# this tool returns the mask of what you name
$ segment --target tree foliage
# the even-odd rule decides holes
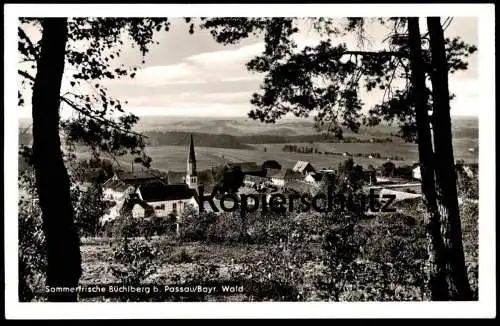
[[[138,48],[143,57],[148,53],[150,46],[157,42],[153,39],[155,31],[168,31],[171,23],[165,18],[111,18],[87,17],[67,19],[68,39],[66,50],[66,65],[71,68],[67,69],[65,76],[71,86],[71,90],[61,95],[62,105],[73,110],[74,114],[71,118],[61,121],[60,128],[67,145],[83,144],[88,145],[94,155],[98,156],[100,152],[116,155],[122,155],[129,152],[138,156],[143,164],[149,167],[151,160],[144,151],[145,145],[143,136],[133,131],[132,127],[138,122],[138,117],[125,111],[126,102],[112,96],[104,85],[106,81],[121,78],[134,78],[139,66],[130,67],[116,63],[127,43]],[[21,58],[18,72],[22,78],[22,87],[19,93],[19,104],[23,105],[34,83],[34,73],[40,50],[40,42],[26,32],[28,28],[41,29],[41,19],[31,18],[21,18],[18,30],[18,48]]]
[[[332,24],[331,20],[319,19],[312,19],[312,27],[325,38],[315,46],[307,46],[299,51],[293,38],[299,31],[304,18],[214,18],[203,20],[201,27],[209,30],[216,41],[225,44],[234,44],[251,35],[263,36],[265,41],[265,51],[247,63],[247,70],[264,74],[263,82],[259,91],[253,94],[251,101],[255,108],[249,113],[249,117],[260,121],[272,123],[289,113],[299,117],[314,116],[317,129],[330,132],[339,137],[345,128],[357,132],[362,124],[370,126],[377,125],[383,120],[398,123],[403,138],[410,141],[416,140],[416,123],[409,72],[409,51],[406,30],[406,18],[377,19],[349,18],[343,23]],[[392,25],[390,34],[386,39],[381,50],[368,52],[349,48],[347,44],[334,41],[333,37],[355,32],[362,41],[365,37],[364,28],[369,24]],[[477,50],[476,46],[467,44],[457,37],[445,40],[448,67],[451,73],[468,68],[466,58]],[[385,91],[381,102],[373,106],[367,114],[363,112],[362,90],[369,92],[377,89]],[[424,42],[423,54],[426,66],[430,67],[430,52],[428,42]],[[421,37],[425,41],[427,36]]]

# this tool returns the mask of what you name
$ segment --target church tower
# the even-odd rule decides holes
[[[198,180],[196,166],[196,162],[194,146],[193,137],[191,134],[189,153],[187,161],[187,171],[185,181],[189,188],[196,190],[197,190],[198,186]]]

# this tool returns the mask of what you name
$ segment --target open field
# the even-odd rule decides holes
[[[206,169],[222,164],[226,161],[231,162],[255,162],[260,165],[266,160],[276,160],[285,168],[290,168],[294,166],[298,160],[309,161],[313,164],[315,168],[324,168],[335,167],[341,162],[346,161],[346,157],[334,155],[287,153],[281,151],[280,147],[274,150],[270,149],[266,152],[262,150],[245,150],[196,147],[197,168],[201,170]],[[180,146],[160,146],[156,147],[150,147],[146,150],[153,160],[152,167],[162,170],[180,171],[184,171],[186,167],[187,152],[187,148]],[[379,159],[371,159],[362,157],[353,158],[356,163],[365,166],[369,164],[376,166],[383,164],[387,160]],[[128,166],[131,161],[130,157],[124,156],[119,160]],[[412,160],[394,162],[399,165],[413,163]]]
[[[286,155],[290,154],[282,151],[282,148],[286,145],[296,145],[300,147],[315,147],[320,151],[325,151],[339,153],[349,152],[354,155],[358,153],[367,154],[374,153],[378,153],[383,157],[389,157],[394,156],[403,157],[405,161],[393,162],[397,165],[411,163],[418,161],[418,148],[416,144],[395,141],[391,143],[316,143],[312,144],[304,143],[274,144],[253,145],[262,150],[266,148],[268,152],[278,152]],[[453,140],[454,151],[455,159],[462,159],[466,161],[478,161],[478,152],[471,152],[467,150],[470,148],[478,148],[479,144],[478,139],[458,138]],[[359,164],[370,164],[377,165],[376,160],[360,160]],[[354,158],[359,160],[363,158]]]
[[[208,147],[196,147],[197,167],[201,170],[206,169],[229,162],[245,162],[250,161],[259,164],[266,160],[276,160],[285,168],[292,168],[298,160],[310,161],[317,168],[324,168],[335,167],[348,158],[340,155],[311,154],[283,152],[282,149],[285,144],[257,145],[255,150],[246,150]],[[389,143],[320,143],[316,144],[321,151],[341,152],[348,152],[352,154],[361,153],[367,154],[372,153],[378,153],[382,156],[401,156],[405,160],[393,161],[396,165],[408,165],[418,161],[417,145],[399,142]],[[188,148],[183,146],[157,146],[147,148],[147,152],[153,158],[152,167],[162,170],[179,171],[185,171]],[[469,161],[478,161],[478,152],[468,152],[468,148],[478,146],[478,141],[473,139],[454,139],[455,149],[455,160],[462,159]],[[388,160],[363,157],[353,157],[355,163],[365,166],[371,164],[378,167]],[[129,155],[119,158],[119,163],[128,168],[132,159]],[[82,147],[79,157],[85,157],[86,153]],[[306,147],[311,144],[301,144]],[[265,147],[267,151],[263,152]]]

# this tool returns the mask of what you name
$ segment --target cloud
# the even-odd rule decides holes
[[[190,56],[185,58],[180,62],[175,64],[162,66],[150,66],[139,70],[134,79],[119,80],[115,84],[128,84],[132,83],[139,87],[145,87],[174,84],[193,84],[193,85],[223,81],[224,82],[232,82],[246,80],[253,80],[259,77],[251,74],[246,70],[245,63],[263,51],[263,43],[256,43],[231,50],[226,50],[206,52]]]
[[[250,104],[241,103],[237,104],[231,103],[218,103],[196,102],[186,102],[170,106],[134,106],[129,108],[130,112],[138,115],[145,116],[166,115],[183,117],[181,116],[214,117],[228,117],[245,116],[250,110]]]
[[[137,72],[135,79],[129,79],[110,81],[110,90],[118,97],[128,100],[131,107],[135,107],[134,111],[147,107],[154,107],[155,112],[162,114],[162,107],[167,115],[182,109],[186,114],[190,112],[201,112],[189,108],[194,107],[219,113],[219,110],[229,109],[228,105],[246,109],[241,109],[245,114],[251,108],[249,103],[252,93],[258,91],[263,75],[249,72],[245,65],[250,59],[262,53],[264,46],[264,42],[256,42],[252,44],[231,48],[224,48],[214,51],[208,51],[186,56],[173,64],[144,67]],[[450,77],[450,91],[456,95],[456,99],[452,103],[452,112],[465,112],[468,106],[476,100],[479,92],[474,79],[467,79],[472,82],[462,82],[464,76],[458,74]],[[316,46],[323,38],[314,33],[294,35],[298,47],[295,51],[300,51],[306,46]],[[384,92],[373,92],[362,96],[367,107],[380,102]],[[357,39],[353,36],[340,38],[334,42],[345,42],[351,47],[356,47]],[[381,29],[372,34],[374,40],[385,35],[387,31]]]

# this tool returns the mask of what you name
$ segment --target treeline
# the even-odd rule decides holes
[[[339,143],[374,143],[372,142],[381,143],[392,142],[392,137],[384,137],[365,139],[358,138],[353,136],[349,136],[341,138],[336,137],[325,133],[320,133],[318,134],[300,135],[288,136],[270,135],[266,134],[260,135],[254,135],[238,136],[237,138],[241,143],[254,144],[262,144],[285,143],[297,143],[316,142]]]
[[[318,153],[318,149],[315,147],[306,146],[290,145],[285,145],[282,149],[282,151],[286,152],[303,153]]]
[[[282,147],[282,152],[305,153],[310,154],[312,153],[326,155],[332,155],[358,157],[363,157],[380,159],[384,159],[398,161],[403,161],[404,157],[396,155],[390,156],[383,156],[379,153],[354,153],[342,152],[320,151],[316,147],[310,146],[303,146],[292,144],[294,145],[286,145]]]
[[[223,134],[193,133],[188,132],[172,131],[161,132],[157,131],[144,132],[148,138],[146,143],[150,146],[185,146],[189,145],[191,135],[193,135],[196,148],[197,147],[213,147],[222,148],[245,149],[252,149],[253,147],[242,143],[237,137],[229,135]]]

